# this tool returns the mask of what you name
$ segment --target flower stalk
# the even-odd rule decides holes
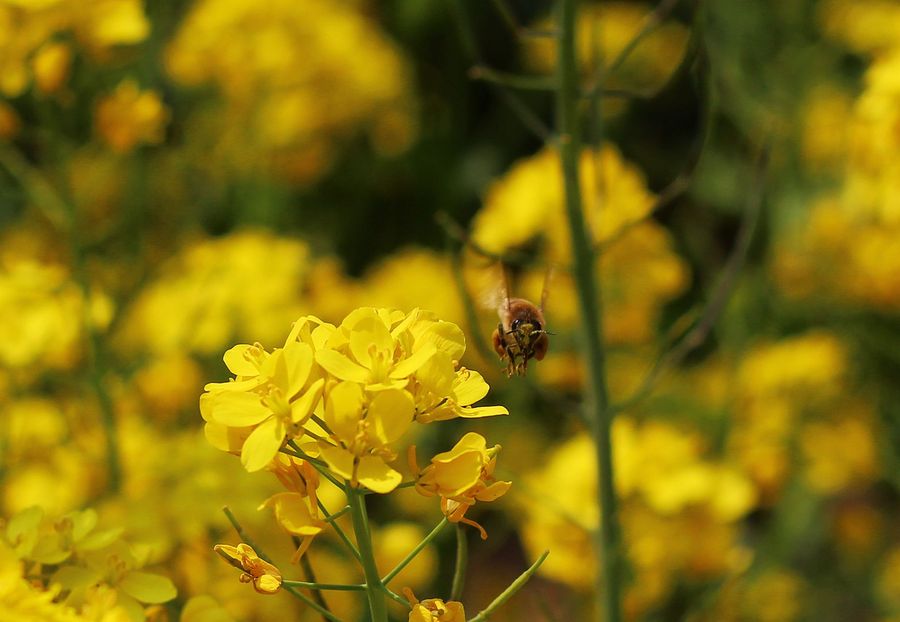
[[[597,563],[595,593],[597,600],[596,619],[608,622],[619,622],[621,618],[620,594],[621,586],[621,570],[617,506],[614,485],[611,434],[612,414],[610,410],[606,378],[600,291],[597,285],[592,244],[588,235],[583,213],[579,171],[580,145],[580,125],[578,117],[579,75],[576,53],[576,23],[578,0],[559,0],[557,120],[560,137],[559,146],[565,193],[565,209],[571,240],[574,277],[578,298],[588,372],[587,392],[589,409],[589,420],[597,454],[598,501],[600,508],[600,528],[595,531],[595,552]]]
[[[365,506],[365,497],[358,490],[348,487],[346,489],[351,518],[366,582],[366,590],[370,611],[370,618],[372,622],[388,622],[386,595],[376,564],[374,554]]]

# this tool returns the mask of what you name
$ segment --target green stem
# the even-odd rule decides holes
[[[367,587],[363,584],[329,584],[306,581],[283,580],[282,585],[287,586],[317,590],[344,591],[365,591]]]
[[[362,567],[366,581],[366,589],[370,610],[371,622],[388,622],[386,596],[375,560],[365,505],[365,496],[359,491],[348,487],[347,492],[348,503],[351,509],[351,515]]]
[[[545,551],[537,560],[486,607],[474,617],[469,620],[469,622],[485,622],[501,606],[507,602],[513,595],[521,589],[524,585],[538,569],[547,557],[550,551]]]
[[[381,579],[381,583],[386,585],[404,569],[421,551],[425,547],[433,540],[448,523],[448,520],[445,516],[432,531],[420,541],[412,551],[393,569]]]
[[[462,525],[456,524],[456,531],[457,540],[455,568],[451,587],[450,600],[455,601],[460,601],[464,587],[468,553],[466,536],[465,531]]]
[[[317,504],[319,508],[325,516],[324,520],[330,524],[353,556],[359,561],[361,561],[360,552],[336,521],[338,514],[330,514],[320,499],[317,498]],[[347,509],[352,512],[352,507],[348,505]],[[349,493],[345,493],[348,497],[349,500]],[[344,513],[342,509],[340,513]]]
[[[611,434],[612,419],[608,404],[600,295],[594,268],[594,255],[584,219],[579,181],[580,131],[578,118],[579,82],[575,35],[578,0],[561,0],[559,17],[557,114],[560,136],[559,146],[565,190],[565,206],[572,247],[574,278],[577,290],[588,369],[587,386],[591,427],[597,453],[596,460],[599,505],[601,514],[600,529],[595,532],[595,554],[597,561],[595,593],[598,600],[597,618],[609,622],[621,622],[620,594],[621,581],[617,503],[614,486]]]

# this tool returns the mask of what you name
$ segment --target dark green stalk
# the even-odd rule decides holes
[[[388,622],[387,605],[385,598],[386,594],[376,565],[366,511],[364,495],[354,489],[347,489],[347,496],[350,507],[354,530],[361,559],[360,560],[366,581],[366,589],[370,610],[370,616],[371,622]]]
[[[584,219],[579,181],[580,131],[577,108],[579,97],[579,79],[575,42],[577,0],[561,0],[559,16],[557,113],[560,137],[559,146],[565,191],[565,207],[571,239],[573,258],[573,275],[577,289],[588,372],[587,394],[590,414],[589,418],[597,452],[598,499],[601,513],[600,528],[595,533],[595,553],[597,564],[595,594],[598,601],[597,618],[609,622],[619,622],[621,618],[620,596],[621,582],[617,504],[613,483],[611,429],[611,419],[608,406],[600,295],[594,268],[594,255]]]

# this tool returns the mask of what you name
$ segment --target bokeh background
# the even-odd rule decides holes
[[[401,0],[0,0],[0,515],[10,518],[39,505],[47,521],[91,506],[104,529],[122,530],[136,565],[170,577],[178,587],[178,599],[129,616],[196,622],[321,619],[285,595],[258,596],[212,553],[213,543],[237,541],[220,509],[227,504],[276,556],[290,557],[291,543],[257,507],[278,485],[269,474],[250,474],[205,441],[197,404],[204,383],[228,377],[221,353],[237,342],[278,345],[301,314],[336,322],[357,306],[426,307],[465,328],[469,343],[465,364],[482,372],[511,416],[449,425],[416,441],[427,450],[443,450],[468,429],[503,445],[500,477],[514,481],[511,493],[475,516],[490,532],[486,543],[472,536],[466,606],[474,614],[547,547],[552,553],[538,575],[495,620],[589,620],[593,571],[589,532],[598,525],[592,446],[582,419],[583,369],[557,155],[543,133],[554,126],[552,3]],[[893,0],[686,0],[656,5],[624,1],[583,3],[579,20],[579,56],[585,88],[599,93],[597,108],[587,107],[582,167],[587,218],[598,244],[611,392],[620,409],[612,429],[627,575],[624,606],[629,620],[900,621],[900,127],[900,2]],[[487,344],[497,317],[489,302],[500,281],[503,256],[513,294],[539,300],[548,265],[556,266],[545,311],[552,339],[549,355],[523,378],[507,379]],[[405,554],[440,517],[436,504],[404,489],[374,504],[378,551],[385,569]],[[454,543],[449,531],[402,578],[421,597],[447,595]],[[320,537],[308,555],[322,581],[360,581],[334,538]],[[0,572],[20,582],[38,562],[15,556],[18,519],[6,524]],[[0,618],[28,604],[54,595],[0,587]],[[84,620],[118,621],[114,598],[76,604]],[[361,614],[362,600],[336,592],[327,599],[348,620]],[[623,58],[621,54],[655,11],[662,21]],[[33,620],[70,620],[50,607]],[[673,363],[643,383],[660,358]],[[703,337],[684,349],[684,334]]]

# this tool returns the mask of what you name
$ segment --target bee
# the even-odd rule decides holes
[[[545,280],[540,307],[523,298],[509,298],[506,282],[506,273],[504,269],[504,285],[498,310],[500,321],[492,336],[492,344],[500,359],[507,363],[507,376],[517,375],[524,376],[527,371],[528,361],[533,358],[539,361],[545,357],[549,346],[549,338],[543,311],[548,291],[549,271]]]

